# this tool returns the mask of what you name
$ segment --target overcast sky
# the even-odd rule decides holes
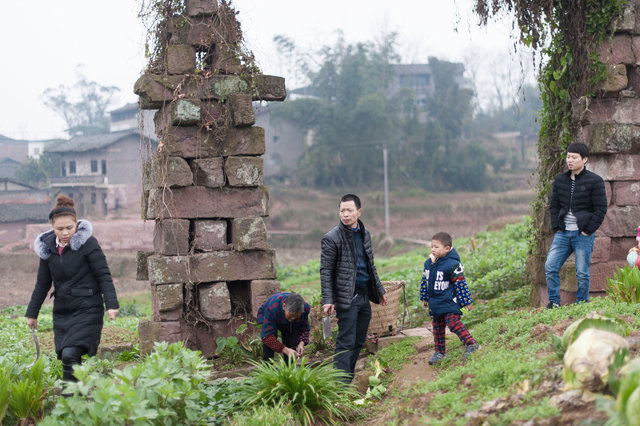
[[[137,15],[141,0],[117,0],[101,1],[79,0],[32,0],[3,2],[0,18],[0,81],[2,85],[0,103],[0,134],[17,139],[43,139],[66,137],[64,121],[44,105],[43,91],[61,85],[72,86],[76,81],[79,67],[88,80],[107,86],[116,86],[121,89],[111,109],[137,100],[131,89],[146,63],[144,56],[144,29]],[[342,30],[347,43],[373,40],[383,33],[398,32],[398,50],[405,64],[426,62],[431,55],[446,60],[477,64],[470,72],[483,74],[488,81],[492,62],[501,61],[513,52],[513,41],[510,37],[510,22],[491,23],[487,28],[478,26],[476,17],[472,13],[473,0],[333,0],[315,1],[293,0],[233,0],[233,4],[238,12],[246,44],[253,52],[263,73],[287,77],[289,89],[296,80],[279,60],[272,40],[275,35],[284,35],[295,41],[298,46],[313,51],[336,41],[336,30]]]

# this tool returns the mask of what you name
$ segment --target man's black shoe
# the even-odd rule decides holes
[[[547,305],[546,308],[549,309],[559,308],[560,306],[560,304],[553,302],[550,301]]]

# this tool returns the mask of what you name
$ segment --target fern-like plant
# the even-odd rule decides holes
[[[358,396],[357,391],[351,386],[343,382],[347,376],[343,371],[335,369],[331,363],[327,360],[313,367],[307,365],[307,360],[304,356],[298,365],[292,362],[288,362],[281,358],[277,361],[263,363],[253,362],[256,368],[249,377],[242,392],[247,406],[262,405],[288,404],[297,421],[306,425],[322,419],[325,423],[335,424],[338,420],[345,421],[352,415],[358,413],[352,402]]]

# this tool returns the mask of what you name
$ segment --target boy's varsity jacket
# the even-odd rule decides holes
[[[296,344],[302,341],[306,346],[309,342],[309,331],[310,333],[309,319],[310,307],[306,302],[302,314],[296,321],[290,322],[286,319],[282,304],[291,293],[277,293],[272,296],[259,308],[257,316],[257,322],[262,325],[261,341],[277,353],[281,353],[286,346],[281,342],[277,340],[277,333],[279,329],[282,336],[296,336]]]
[[[425,261],[424,266],[424,270],[420,290],[420,300],[429,302],[429,314],[437,316],[450,313],[461,314],[460,308],[473,302],[463,273],[464,269],[456,250],[452,248],[450,252],[445,256],[432,263],[430,258]]]

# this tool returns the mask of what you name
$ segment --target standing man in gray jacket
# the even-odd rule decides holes
[[[335,310],[338,320],[338,331],[334,359],[335,367],[349,374],[349,383],[353,378],[355,367],[360,351],[365,342],[371,316],[370,301],[383,305],[387,305],[387,297],[379,278],[375,267],[370,234],[359,219],[362,212],[360,199],[356,195],[348,194],[341,198],[339,205],[340,224],[323,236],[322,242],[320,274],[323,311],[325,315],[331,315]]]

